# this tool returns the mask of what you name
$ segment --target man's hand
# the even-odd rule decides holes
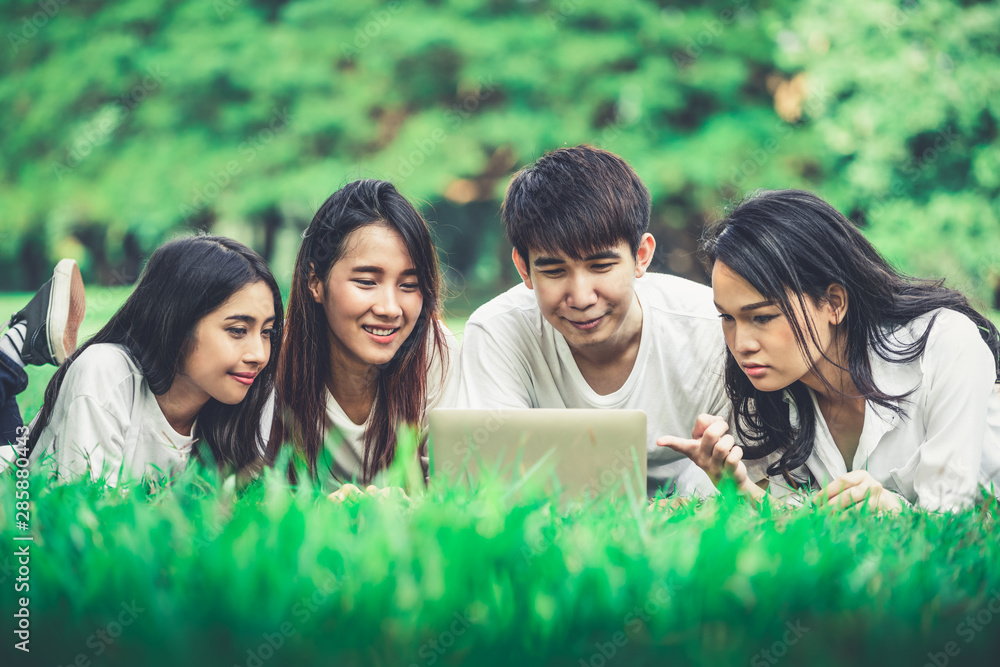
[[[896,495],[888,491],[866,470],[855,470],[829,483],[823,490],[819,492],[816,499],[819,504],[828,504],[845,509],[866,503],[871,509],[897,512],[902,510],[902,504]]]

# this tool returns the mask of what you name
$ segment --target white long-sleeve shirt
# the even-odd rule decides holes
[[[103,478],[111,485],[148,476],[170,476],[187,466],[195,437],[178,433],[171,427],[139,369],[121,346],[112,344],[96,344],[84,351],[71,365],[65,375],[48,424],[43,430],[29,459],[32,465],[49,465],[59,480],[89,476],[95,480]]]
[[[860,442],[849,469],[845,462],[810,391],[817,419],[814,448],[805,465],[792,473],[797,480],[810,480],[821,487],[853,470],[866,470],[888,490],[898,493],[910,503],[931,510],[951,510],[966,507],[977,499],[980,487],[994,485],[993,495],[1000,495],[1000,399],[993,389],[997,379],[993,357],[972,321],[956,311],[940,309],[917,318],[895,332],[899,344],[909,344],[921,336],[933,316],[937,315],[923,354],[912,362],[899,364],[886,361],[870,351],[869,355],[875,385],[886,394],[897,395],[914,390],[903,403],[905,417],[867,402]],[[751,480],[765,479],[767,465],[781,457],[777,451],[765,460],[746,461]],[[771,480],[770,491],[776,498],[792,493],[781,478]],[[793,426],[798,422],[792,406]]]

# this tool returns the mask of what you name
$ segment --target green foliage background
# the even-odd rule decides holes
[[[77,256],[90,283],[130,284],[150,250],[167,238],[190,229],[209,229],[248,241],[268,259],[286,285],[300,231],[324,197],[350,179],[367,176],[393,179],[435,224],[452,291],[473,305],[515,279],[497,221],[498,204],[511,171],[560,146],[589,142],[619,153],[632,163],[653,193],[659,269],[704,279],[691,254],[703,225],[750,189],[796,186],[816,190],[857,221],[888,256],[907,272],[944,278],[994,308],[1000,298],[1000,109],[1000,5],[977,2],[848,0],[833,4],[814,0],[680,2],[561,0],[353,2],[252,0],[75,2],[6,0],[0,8],[6,48],[0,49],[0,120],[5,136],[0,148],[0,289],[35,289],[58,256]]]

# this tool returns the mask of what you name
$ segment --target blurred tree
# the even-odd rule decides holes
[[[165,239],[185,229],[209,229],[251,242],[287,281],[299,232],[325,197],[348,180],[360,177],[390,178],[440,224],[438,236],[453,285],[484,296],[513,282],[496,215],[510,173],[555,147],[589,142],[619,153],[632,163],[653,192],[659,268],[704,279],[692,252],[703,225],[729,202],[756,187],[803,187],[817,190],[854,217],[889,255],[909,271],[951,277],[984,299],[997,283],[997,197],[1000,169],[996,137],[997,37],[1000,9],[991,4],[960,5],[938,0],[918,4],[849,0],[834,8],[814,0],[780,0],[761,7],[746,0],[605,3],[589,0],[382,2],[223,0],[201,3],[160,0],[126,0],[114,4],[10,1],[0,9],[11,47],[0,55],[0,118],[11,134],[0,147],[0,210],[4,210],[0,287],[37,285],[39,255],[77,254],[91,278],[114,283],[132,280],[140,258]]]

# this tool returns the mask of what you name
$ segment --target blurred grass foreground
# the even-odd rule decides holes
[[[0,503],[0,531],[5,549],[0,561],[5,617],[19,565],[13,547],[29,549],[30,597],[30,655],[14,651],[12,634],[5,632],[2,664],[189,666],[317,664],[330,665],[554,665],[602,667],[606,665],[782,665],[988,664],[1000,651],[1000,547],[995,500],[954,516],[908,510],[894,517],[810,508],[757,511],[728,495],[671,511],[607,500],[561,510],[548,500],[490,486],[478,493],[435,487],[402,500],[362,497],[334,505],[308,484],[292,489],[274,469],[240,492],[193,465],[171,484],[153,493],[138,487],[123,495],[86,482],[51,487],[36,473],[31,482],[30,532],[17,528],[12,503]],[[14,498],[14,477],[2,476],[0,494]],[[30,533],[34,542],[14,541]]]

